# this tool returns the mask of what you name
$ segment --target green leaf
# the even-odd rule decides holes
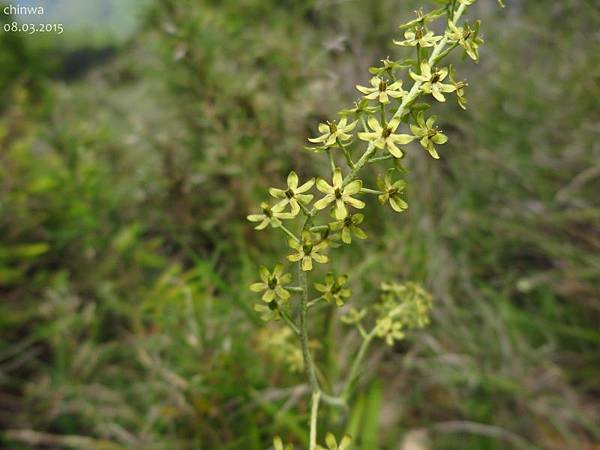
[[[381,409],[382,397],[382,390],[380,382],[375,382],[372,385],[367,396],[366,401],[363,419],[363,426],[361,435],[362,439],[361,450],[378,450],[379,448],[378,442],[379,428],[379,417]]]

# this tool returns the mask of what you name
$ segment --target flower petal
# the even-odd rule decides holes
[[[295,190],[296,194],[303,193],[311,189],[312,187],[315,183],[315,179],[314,178],[309,180],[297,188]]]
[[[333,202],[335,199],[334,195],[330,194],[327,194],[327,195],[316,202],[315,201],[314,207],[319,210],[326,208],[329,204]]]
[[[345,219],[347,217],[348,213],[347,209],[343,200],[339,199],[337,199],[335,203],[335,215],[336,219],[341,220]]]
[[[390,154],[396,158],[402,158],[404,155],[401,149],[400,149],[396,146],[392,140],[388,140],[387,143],[387,148]]]
[[[435,143],[436,144],[444,144],[448,141],[448,137],[442,133],[440,132],[439,132],[431,138],[431,141]]]
[[[302,258],[302,262],[301,265],[302,271],[311,271],[313,266],[312,263],[312,258],[309,256],[304,256],[306,257]]]
[[[328,194],[333,194],[334,192],[334,188],[327,183],[324,179],[319,178],[316,182],[316,186],[319,191]]]
[[[350,196],[359,193],[362,188],[363,184],[361,180],[355,180],[346,185],[346,186],[343,191],[344,194]]]
[[[398,212],[402,212],[406,209],[408,208],[408,204],[398,196],[396,195],[390,197],[389,201],[392,208],[393,209]]]
[[[293,191],[298,187],[298,177],[296,173],[292,170],[289,174],[287,178],[287,183],[289,188]]]
[[[375,117],[371,116],[370,116],[367,121],[369,126],[373,131],[377,132],[381,132],[382,128],[381,124],[379,122]]]
[[[340,169],[336,168],[333,175],[333,189],[337,189],[341,188],[343,180],[342,174]]]
[[[300,253],[296,253],[287,256],[287,259],[292,262],[296,262],[303,258],[303,255]]]
[[[345,199],[346,202],[352,206],[358,209],[362,209],[365,207],[365,203],[362,201],[358,199],[351,197],[349,197]]]
[[[311,255],[313,259],[319,263],[323,263],[321,264],[327,263],[329,259],[328,258],[326,255],[322,255],[313,251]]]
[[[411,135],[405,134],[396,134],[391,136],[390,135],[391,140],[395,143],[397,143],[401,145],[407,144],[413,141],[416,137]]]
[[[342,241],[346,244],[351,244],[352,240],[350,231],[348,227],[343,227],[341,233],[341,237]]]
[[[249,289],[254,292],[260,292],[264,291],[268,287],[265,283],[257,282],[258,283],[254,283],[249,286]]]
[[[275,291],[270,289],[269,289],[267,290],[266,290],[262,297],[262,300],[267,303],[269,303],[275,299]]]
[[[263,214],[253,214],[247,216],[247,220],[251,221],[252,222],[258,222],[263,220],[267,217]]]
[[[272,220],[268,219],[265,218],[260,224],[255,227],[253,227],[257,230],[262,230],[266,228]]]

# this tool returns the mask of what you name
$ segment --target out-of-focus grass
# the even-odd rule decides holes
[[[243,217],[293,165],[302,173],[323,174],[327,169],[300,148],[317,123],[354,99],[353,84],[367,80],[366,66],[395,51],[388,46],[396,25],[416,2],[328,3],[258,1],[185,2],[162,0],[148,14],[145,30],[111,61],[68,83],[50,79],[53,67],[33,69],[36,59],[25,41],[2,43],[2,58],[26,62],[7,73],[0,122],[0,284],[4,301],[0,306],[0,420],[4,448],[266,449],[275,432],[301,445],[306,442],[306,394],[302,379],[259,349],[257,331],[263,326],[251,309],[254,299],[245,287],[254,279],[257,261],[271,262],[284,243],[251,232]],[[362,450],[403,449],[402,440],[419,434],[424,449],[588,449],[600,439],[597,427],[599,278],[598,137],[598,11],[574,0],[553,5],[519,2],[500,13],[480,1],[488,43],[475,70],[455,61],[471,82],[469,112],[440,111],[451,139],[440,162],[433,164],[419,148],[409,148],[409,211],[401,216],[378,212],[368,232],[378,238],[344,256],[344,264],[361,282],[351,286],[360,298],[368,299],[381,279],[417,279],[429,285],[436,302],[432,327],[392,352],[375,348],[364,385],[349,412],[331,411],[321,425],[340,431],[346,419]],[[341,373],[355,338],[341,330],[333,339]]]

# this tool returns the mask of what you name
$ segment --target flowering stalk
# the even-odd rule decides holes
[[[434,159],[440,159],[437,146],[445,144],[449,140],[436,126],[436,116],[426,117],[425,113],[430,106],[426,101],[446,102],[446,93],[456,95],[459,106],[464,109],[466,104],[464,93],[466,82],[454,80],[454,68],[439,65],[451,51],[460,47],[473,61],[479,58],[478,47],[484,42],[479,36],[479,21],[472,27],[461,19],[467,8],[476,0],[447,0],[444,6],[426,13],[418,10],[416,19],[402,25],[404,40],[393,43],[417,52],[415,59],[407,58],[396,61],[385,59],[382,66],[369,69],[372,75],[369,86],[356,86],[363,97],[350,109],[342,111],[340,120],[321,123],[318,127],[319,135],[308,140],[316,146],[307,149],[326,154],[331,173],[331,181],[322,178],[305,180],[301,185],[298,175],[292,171],[287,178],[287,187],[270,189],[269,193],[278,201],[274,204],[262,203],[260,213],[248,216],[248,220],[259,223],[255,228],[259,230],[270,227],[281,230],[291,250],[287,260],[297,264],[297,286],[290,286],[291,277],[280,263],[271,271],[264,267],[260,268],[261,281],[250,286],[253,291],[262,292],[263,303],[255,306],[265,320],[282,320],[290,328],[281,328],[285,339],[296,336],[300,342],[297,352],[286,351],[285,360],[295,368],[302,367],[311,389],[311,412],[309,424],[309,450],[324,449],[318,445],[318,414],[321,401],[335,406],[346,406],[358,378],[369,347],[374,339],[381,338],[390,346],[404,338],[407,331],[425,326],[429,320],[431,296],[417,283],[382,283],[379,300],[367,308],[359,309],[344,306],[351,296],[347,276],[329,272],[322,281],[309,285],[309,274],[331,261],[329,250],[352,243],[354,238],[362,240],[368,238],[362,227],[364,215],[355,211],[366,208],[362,195],[375,195],[382,205],[389,204],[393,211],[401,213],[409,207],[403,197],[407,182],[398,178],[404,171],[401,161],[409,144],[416,142]],[[313,343],[308,334],[308,319],[311,308],[324,301],[343,309],[342,322],[355,327],[362,338],[362,342],[349,369],[347,378],[340,384],[326,383],[331,386],[342,386],[340,391],[325,393],[317,375]],[[377,189],[365,186],[359,175],[366,164],[387,164],[388,168],[377,177]],[[327,432],[325,443],[330,450],[345,450],[350,444],[350,438],[346,436],[338,444],[334,436]],[[428,27],[429,23],[446,18],[447,30],[437,37]],[[303,217],[296,234],[283,222]],[[354,162],[352,154],[363,140],[367,146],[358,160]],[[284,447],[281,439],[275,438],[275,449],[292,449],[291,445]],[[294,295],[299,295],[299,308],[291,308]],[[409,78],[414,81],[408,92],[402,86]],[[313,186],[321,196],[313,202]],[[312,287],[319,293],[310,301]],[[316,222],[322,212],[328,212],[323,220]],[[401,125],[408,129],[400,132]]]

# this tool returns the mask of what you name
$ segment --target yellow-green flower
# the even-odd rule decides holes
[[[422,82],[421,91],[427,94],[431,94],[434,98],[440,102],[446,102],[443,93],[453,92],[456,88],[452,85],[443,83],[443,80],[448,76],[448,69],[444,68],[438,69],[439,68],[432,69],[427,62],[422,62],[420,68],[422,73],[418,74],[410,71],[410,76],[416,81]]]
[[[456,81],[455,76],[455,72],[454,68],[450,65],[449,78],[450,82],[456,89],[455,93],[457,98],[458,105],[464,110],[466,110],[467,99],[464,94],[464,88],[468,86],[467,80],[460,81]]]
[[[413,30],[407,30],[404,34],[405,40],[401,41],[394,40],[393,43],[400,46],[415,46],[419,45],[421,48],[430,47],[434,46],[438,41],[442,39],[442,36],[435,36],[433,31],[427,31],[427,29],[423,27],[418,26]]]
[[[325,148],[331,147],[337,145],[342,142],[347,141],[352,137],[349,133],[355,128],[357,121],[348,124],[346,116],[337,123],[335,122],[320,123],[318,127],[319,132],[323,134],[316,138],[309,138],[308,140],[313,143],[321,144]]]
[[[378,337],[385,338],[387,345],[391,346],[395,343],[393,342],[403,339],[405,335],[402,329],[402,323],[394,321],[391,317],[387,316],[376,321],[375,333]]]
[[[416,19],[410,21],[400,25],[400,29],[412,29],[416,27],[423,26],[438,19],[440,17],[446,14],[446,7],[442,7],[431,11],[424,15],[422,9],[415,11],[416,15]]]
[[[291,274],[283,272],[283,266],[280,264],[276,264],[272,272],[262,265],[259,270],[260,277],[262,281],[251,284],[249,289],[255,292],[263,292],[262,300],[269,303],[278,298],[283,301],[289,300],[290,294],[283,286],[284,286],[290,282],[292,278]]]
[[[284,208],[289,204],[291,208],[291,212],[294,216],[298,214],[300,210],[300,203],[307,204],[313,199],[313,194],[303,194],[307,191],[311,189],[316,180],[312,179],[298,187],[299,181],[297,174],[292,170],[287,177],[287,189],[270,188],[269,193],[274,197],[282,200],[274,206]]]
[[[325,438],[325,442],[327,446],[326,448],[319,445],[317,447],[318,450],[345,450],[349,449],[349,447],[352,441],[351,437],[347,435],[343,437],[339,444],[338,444],[336,439],[332,433],[327,433]]]
[[[341,316],[341,321],[346,324],[350,325],[359,323],[363,320],[367,313],[367,310],[365,309],[358,310],[353,307],[351,307],[347,314]]]
[[[302,238],[300,242],[293,239],[288,240],[289,246],[296,252],[287,256],[288,260],[294,262],[301,261],[301,269],[304,271],[310,271],[313,267],[313,260],[319,263],[328,263],[328,257],[319,253],[327,248],[326,242],[321,242],[315,243],[309,231],[304,231],[302,234]]]
[[[284,205],[279,204],[271,207],[268,203],[264,202],[260,204],[262,212],[261,213],[248,215],[247,219],[252,222],[261,222],[254,228],[257,230],[261,230],[265,228],[270,224],[275,228],[279,227],[281,224],[281,220],[290,219],[294,218],[296,214],[282,212]]]
[[[378,176],[377,181],[378,189],[384,193],[378,196],[378,200],[382,205],[389,201],[391,208],[398,212],[402,212],[408,208],[408,204],[401,198],[401,193],[405,190],[406,185],[405,181],[401,180],[394,182],[391,181],[391,173],[395,169],[391,169],[383,176]]]
[[[352,181],[343,187],[343,179],[340,168],[336,168],[333,175],[332,186],[322,179],[318,179],[316,183],[317,189],[326,195],[314,204],[315,208],[320,210],[326,208],[330,203],[335,203],[335,217],[339,220],[346,218],[348,212],[346,203],[358,209],[364,208],[365,204],[363,201],[353,198],[352,195],[359,193],[362,188],[362,181],[358,180]]]
[[[359,140],[372,141],[377,148],[382,149],[387,149],[391,155],[397,158],[402,158],[403,152],[396,144],[403,145],[412,142],[416,137],[406,134],[396,134],[392,131],[398,126],[399,121],[395,118],[388,124],[381,125],[374,117],[369,117],[367,123],[372,132],[364,132],[358,133]]]
[[[452,43],[456,43],[462,47],[470,58],[476,62],[479,58],[479,46],[483,44],[484,40],[479,35],[480,25],[480,21],[476,21],[472,29],[467,22],[461,27],[456,26],[451,22],[448,23],[448,30],[446,33],[448,40]]]
[[[401,323],[403,329],[421,328],[429,323],[429,315],[432,305],[432,299],[431,294],[424,289],[421,285],[411,282],[401,284],[384,282],[381,286],[380,310],[386,316],[390,317],[395,321]]]
[[[293,450],[293,445],[291,444],[287,444],[284,446],[282,439],[278,436],[276,436],[273,441],[274,449],[275,450]]]
[[[335,276],[333,273],[329,272],[325,277],[324,283],[314,283],[315,289],[319,292],[321,292],[324,299],[329,302],[335,302],[337,306],[344,306],[344,299],[350,297],[351,291],[343,286],[349,281],[347,275]]]
[[[280,319],[280,316],[276,302],[272,302],[267,304],[255,304],[253,308],[256,312],[260,314],[260,319],[267,322],[270,321],[275,321]]]
[[[382,77],[380,76],[384,75],[391,76],[394,71],[397,70],[410,67],[413,65],[413,61],[409,58],[405,58],[401,60],[396,61],[390,60],[388,56],[387,58],[381,60],[382,64],[380,67],[370,67],[369,72],[373,75]]]
[[[358,226],[364,219],[364,214],[357,213],[350,216],[350,215],[343,219],[329,224],[332,231],[340,231],[342,241],[347,244],[351,244],[352,240],[352,234],[360,239],[366,239],[367,237],[366,233],[360,228]]]
[[[371,78],[370,83],[372,87],[368,87],[357,85],[356,89],[365,94],[365,98],[371,100],[378,99],[379,103],[386,104],[390,102],[389,97],[396,98],[400,98],[408,92],[402,89],[402,81],[390,82],[382,78],[376,76]]]
[[[431,116],[425,121],[422,113],[417,115],[415,126],[411,124],[410,128],[414,135],[420,138],[420,143],[423,148],[425,148],[434,159],[439,159],[439,155],[435,147],[435,144],[439,145],[444,144],[448,141],[448,138],[434,126],[435,120],[435,116]]]
[[[358,102],[354,102],[353,107],[340,111],[340,115],[345,116],[355,115],[356,116],[363,114],[370,115],[376,113],[379,109],[375,106],[369,106],[369,102],[366,98],[361,98]]]

